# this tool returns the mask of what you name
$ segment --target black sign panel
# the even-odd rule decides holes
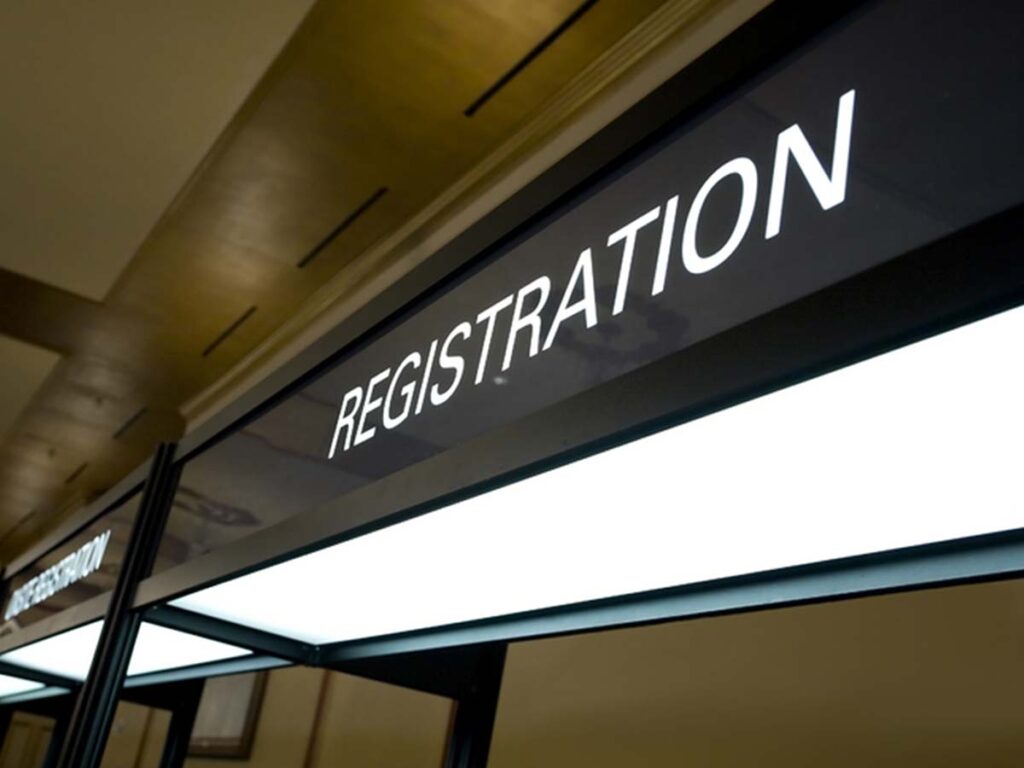
[[[128,543],[138,510],[141,496],[136,494],[121,505],[101,516],[77,534],[11,578],[7,585],[1,635],[15,631],[113,589],[125,557]]]
[[[185,466],[161,557],[162,568],[298,514],[513,420],[586,390],[1024,202],[1024,113],[1020,84],[1024,79],[1024,20],[1017,4],[993,1],[972,3],[903,1],[874,4],[692,120],[504,247],[471,275],[340,363],[338,367]]]

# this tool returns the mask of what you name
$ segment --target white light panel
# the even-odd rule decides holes
[[[45,686],[41,683],[3,674],[0,674],[0,700],[6,697],[31,691],[40,689]]]
[[[342,641],[400,632],[1022,527],[1020,440],[1024,430],[1024,308],[1020,308],[402,523],[192,594],[174,602],[179,607],[314,643]]]
[[[126,675],[132,676],[240,657],[250,654],[250,650],[145,622],[141,625]],[[77,680],[86,679],[99,638],[102,623],[97,621],[7,652],[0,659],[21,666]]]
[[[139,633],[127,672],[128,677],[154,672],[212,662],[249,655],[249,650],[180,631],[144,622],[140,628]]]
[[[76,680],[85,680],[101,633],[102,622],[96,621],[15,649],[3,654],[0,659],[21,666]]]

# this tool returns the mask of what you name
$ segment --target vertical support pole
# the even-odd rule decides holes
[[[189,743],[204,687],[205,681],[201,679],[182,684],[175,694],[175,704],[173,708],[163,753],[159,768],[182,768],[187,756]]]
[[[472,683],[456,704],[455,718],[448,746],[444,768],[485,768],[488,758],[506,656],[507,644],[500,644],[486,649],[482,654]]]
[[[150,572],[155,559],[177,477],[177,469],[173,462],[175,445],[162,443],[157,450],[142,492],[140,507],[131,535],[124,562],[113,592],[87,679],[78,695],[58,764],[59,768],[98,768],[100,763],[112,723],[119,694],[141,621],[140,614],[132,611],[137,585]]]

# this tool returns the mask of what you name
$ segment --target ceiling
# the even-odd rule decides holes
[[[3,267],[96,301],[102,301],[149,231],[307,11],[312,0],[182,0],[174,3],[142,4],[128,0],[100,0],[96,2],[9,0],[0,7],[0,97],[5,105],[0,122],[0,250]]]
[[[624,42],[651,47],[672,30],[698,37],[712,11],[737,7],[733,27],[765,0],[537,0],[528,4],[509,0],[221,0],[139,5],[128,0],[13,2],[0,5],[0,283],[0,359],[5,371],[0,419],[0,562],[10,559],[145,460],[159,441],[179,439],[187,427],[181,409],[203,394],[318,298],[327,283],[355,292],[394,262],[359,262],[367,253],[424,218],[425,212],[544,115],[544,132],[555,130],[548,113],[569,91],[580,104],[635,62],[622,53]]]

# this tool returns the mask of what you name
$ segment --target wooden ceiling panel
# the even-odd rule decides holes
[[[0,335],[0,359],[4,371],[0,377],[0,436],[6,436],[35,393],[59,361],[59,355],[37,346],[31,345],[4,335]]]
[[[308,9],[312,0],[177,0],[173,3],[141,4],[131,0],[97,0],[85,4],[69,0],[7,0],[0,4],[0,198],[0,265],[98,301],[105,296],[153,224]]]

